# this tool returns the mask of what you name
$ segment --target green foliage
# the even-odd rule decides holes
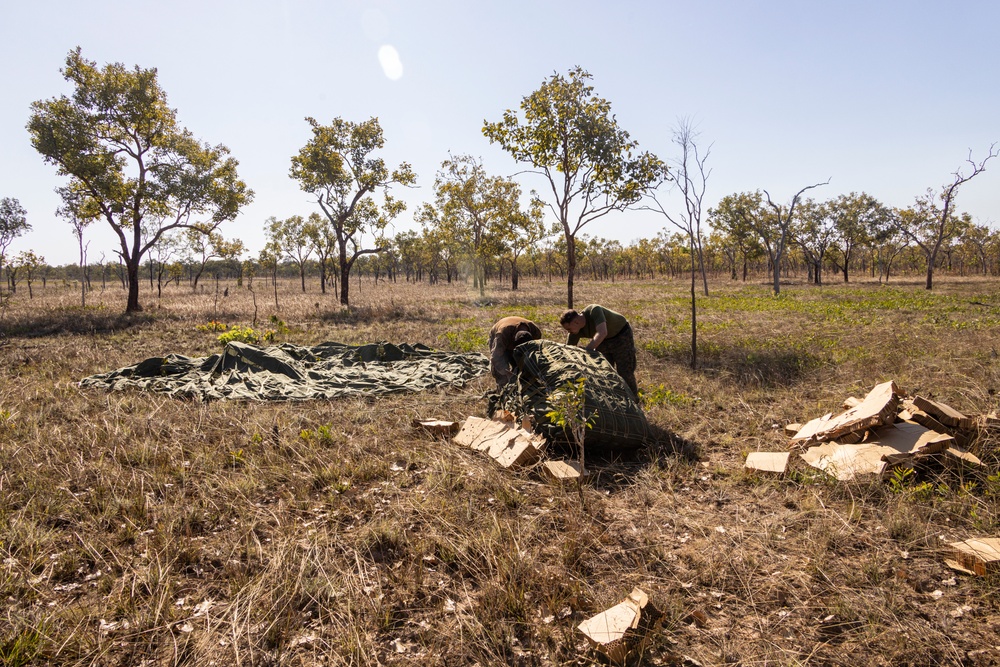
[[[213,320],[203,325],[196,325],[195,329],[200,332],[226,332],[229,326],[224,323]]]
[[[550,395],[547,402],[551,410],[545,414],[549,421],[569,432],[577,446],[583,449],[586,429],[592,428],[597,414],[585,415],[585,378],[581,378],[568,382]]]
[[[276,334],[275,330],[258,330],[249,326],[243,327],[235,325],[224,333],[220,334],[217,338],[218,342],[224,346],[231,342],[239,342],[256,345],[271,343],[275,340]]]
[[[481,351],[487,347],[488,341],[488,336],[482,329],[475,327],[471,327],[455,331],[449,331],[444,333],[444,338],[448,348],[461,352],[470,352]]]
[[[0,635],[0,664],[10,667],[20,667],[30,664],[39,653],[43,642],[45,630],[44,628],[23,628],[14,632],[8,636]]]
[[[662,383],[653,387],[640,391],[640,399],[643,405],[646,409],[664,405],[682,406],[691,406],[700,402],[699,398],[691,397],[681,393],[674,392]]]

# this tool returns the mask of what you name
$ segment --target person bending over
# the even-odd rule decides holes
[[[539,340],[542,336],[540,328],[533,322],[522,317],[510,316],[502,319],[495,323],[489,333],[490,365],[490,371],[497,383],[498,389],[502,389],[513,377],[514,371],[513,349],[518,345],[529,340]]]
[[[567,344],[576,346],[581,338],[589,338],[590,342],[586,346],[587,350],[599,352],[608,360],[629,387],[635,397],[638,398],[638,389],[635,375],[636,365],[636,349],[632,330],[626,318],[617,312],[596,304],[590,304],[581,312],[571,309],[564,312],[560,319],[561,326],[569,333]]]

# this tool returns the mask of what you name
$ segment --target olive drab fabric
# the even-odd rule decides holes
[[[120,390],[131,388],[164,393],[181,398],[258,400],[262,401],[328,399],[354,395],[378,395],[400,392],[412,392],[447,386],[460,386],[486,372],[488,364],[486,356],[478,353],[462,354],[434,350],[422,345],[379,343],[357,346],[328,342],[312,347],[302,347],[289,344],[263,347],[231,341],[222,353],[202,358],[191,358],[176,354],[148,359],[134,365],[83,379],[80,386]]]
[[[586,431],[585,444],[611,448],[634,448],[654,443],[656,438],[637,400],[622,378],[602,355],[577,346],[566,345],[547,340],[525,342],[512,352],[518,369],[514,380],[506,385],[491,403],[490,416],[503,408],[519,418],[532,416],[536,431],[551,439],[566,441],[567,437],[558,426],[552,425],[546,415],[551,409],[548,403],[549,395],[567,383],[584,377],[585,415],[594,415],[593,426]]]

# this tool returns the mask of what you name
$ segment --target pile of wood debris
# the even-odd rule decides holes
[[[983,462],[968,449],[983,430],[1000,423],[995,415],[968,416],[941,402],[918,396],[906,397],[892,381],[876,385],[863,399],[849,398],[844,403],[844,412],[836,415],[831,413],[802,424],[790,424],[784,429],[791,438],[789,450],[798,452],[807,463],[842,481],[869,474],[884,477],[897,468],[914,468],[920,465],[981,468]],[[761,471],[785,472],[789,453],[761,453],[748,455],[746,468]]]

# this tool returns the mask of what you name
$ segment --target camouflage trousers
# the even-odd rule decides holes
[[[637,363],[635,343],[631,326],[627,326],[615,336],[607,338],[597,347],[596,351],[601,353],[611,364],[630,388],[634,396],[638,399],[638,390],[635,372]]]

